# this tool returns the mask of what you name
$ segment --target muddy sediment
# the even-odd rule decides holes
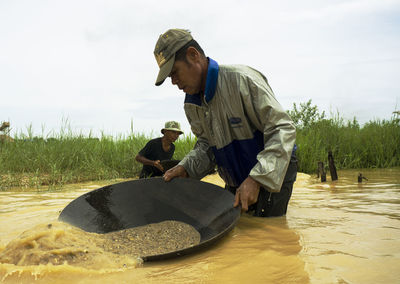
[[[196,245],[200,242],[200,234],[190,225],[176,221],[166,221],[123,230],[105,234],[89,233],[65,223],[61,222],[39,225],[23,233],[16,239],[10,242],[0,253],[0,263],[7,263],[20,266],[35,265],[61,265],[65,264],[82,267],[96,269],[105,267],[116,268],[136,265],[142,257],[163,254],[187,248]]]
[[[122,251],[126,254],[142,257],[163,254],[184,249],[199,244],[200,240],[200,234],[192,226],[182,222],[174,221],[166,221],[158,223],[152,224],[109,233],[104,235],[105,242],[103,247],[105,251],[118,252]]]

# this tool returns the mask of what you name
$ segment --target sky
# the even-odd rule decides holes
[[[191,131],[183,110],[184,94],[167,79],[161,87],[154,85],[159,70],[152,52],[159,35],[171,28],[189,29],[208,55],[220,64],[245,64],[257,69],[267,77],[277,99],[286,111],[309,100],[328,116],[339,113],[343,118],[351,120],[355,117],[361,124],[376,119],[391,119],[393,111],[400,110],[400,0],[279,0],[164,1],[92,0],[0,0],[0,121],[11,122],[11,136],[30,133],[49,137],[66,128],[77,134],[124,136],[133,132],[160,137],[160,130],[169,119],[179,121],[186,135]]]

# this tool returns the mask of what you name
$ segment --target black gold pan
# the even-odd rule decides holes
[[[69,223],[89,232],[105,233],[171,220],[183,222],[193,226],[200,234],[201,239],[198,245],[172,252],[156,255],[152,255],[141,257],[145,261],[160,260],[190,253],[207,247],[221,238],[234,228],[240,216],[240,208],[233,208],[234,197],[230,192],[212,184],[188,178],[176,178],[169,182],[165,182],[162,178],[147,178],[119,183],[100,188],[87,193],[74,200],[65,207],[59,216],[59,220]]]

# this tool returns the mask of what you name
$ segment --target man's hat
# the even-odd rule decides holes
[[[170,29],[159,37],[155,47],[154,54],[158,65],[160,69],[156,81],[155,85],[157,86],[161,85],[164,81],[170,74],[175,61],[175,53],[186,44],[193,39],[190,33],[190,31],[182,29]]]
[[[164,131],[167,130],[179,132],[181,134],[183,134],[183,131],[181,131],[179,122],[173,121],[169,121],[165,123],[165,126],[162,130],[161,128],[161,133],[164,134]]]

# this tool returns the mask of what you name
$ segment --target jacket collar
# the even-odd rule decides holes
[[[207,76],[205,90],[205,99],[207,103],[214,97],[217,84],[218,74],[219,70],[219,66],[217,62],[210,58],[208,58],[209,60]]]
[[[206,83],[205,90],[204,94],[206,102],[208,103],[211,101],[215,94],[217,83],[219,68],[219,66],[217,62],[212,59],[208,57],[208,61],[209,61],[207,73]],[[201,104],[201,98],[200,93],[194,95],[186,94],[185,99],[185,103],[189,103],[198,105],[199,107]]]

